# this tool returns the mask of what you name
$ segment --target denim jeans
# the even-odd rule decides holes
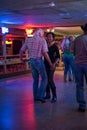
[[[70,66],[69,66],[68,70],[68,74],[66,75],[68,75],[68,79],[72,79],[72,70]]]
[[[74,60],[74,56],[63,55],[65,56],[63,56],[64,67],[65,67],[64,71],[64,75],[67,75],[69,68],[70,67],[71,67],[73,75],[74,75],[74,79],[75,77],[75,69]]]
[[[30,61],[30,65],[33,78],[33,92],[34,100],[39,99],[44,99],[46,89],[47,83],[47,76],[45,67],[44,62],[43,60],[39,58],[35,59],[31,58]]]
[[[79,103],[79,106],[80,108],[85,109],[86,108],[86,102],[84,97],[84,76],[86,76],[86,78],[87,78],[87,64],[77,64],[75,65],[75,69],[76,69],[76,98],[77,98],[77,101]],[[87,80],[87,79],[86,79]]]

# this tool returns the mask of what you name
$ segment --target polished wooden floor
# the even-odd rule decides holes
[[[85,113],[81,113],[77,111],[77,107],[75,92],[75,84],[74,82],[70,82],[64,83],[63,80],[63,72],[61,71],[55,73],[55,82],[57,89],[57,102],[55,103],[51,103],[50,100],[47,100],[47,102],[43,104],[39,103],[35,103],[33,102],[32,87],[32,82],[33,84],[31,73],[26,75],[18,76],[12,78],[2,79],[0,81],[0,130],[87,130],[87,109]],[[85,84],[85,97],[87,100],[87,87]]]

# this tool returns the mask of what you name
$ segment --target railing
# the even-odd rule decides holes
[[[29,64],[28,62],[24,63],[22,63],[19,57],[19,55],[8,55],[4,58],[3,56],[0,56],[0,75],[3,75],[11,73],[19,72],[26,71],[30,69]],[[24,55],[23,58],[26,59],[26,55]]]

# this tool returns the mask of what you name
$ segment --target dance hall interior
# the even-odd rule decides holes
[[[64,79],[64,72],[65,68],[63,58],[63,51],[61,47],[63,41],[66,37],[73,36],[74,41],[78,37],[83,34],[81,26],[87,23],[87,1],[85,0],[37,0],[39,1],[25,0],[21,1],[15,0],[0,0],[0,130],[87,130],[87,107],[84,112],[82,111],[78,111],[78,105],[76,97],[76,83],[73,73],[71,69],[71,79],[67,72],[66,82]],[[58,48],[60,56],[59,60],[56,66],[53,79],[56,87],[56,94],[57,98],[55,102],[52,102],[52,91],[50,97],[43,102],[39,100],[34,100],[33,84],[34,84],[30,62],[29,52],[25,51],[22,56],[24,61],[23,63],[20,57],[20,51],[22,47],[25,43],[26,38],[33,39],[35,32],[39,29],[43,30],[44,34],[44,38],[46,41],[46,34],[51,32],[55,35],[55,39],[56,47]],[[87,78],[85,75],[84,80],[84,93],[86,102],[87,104]],[[38,90],[42,81],[41,76],[39,76]],[[42,60],[44,61],[44,56],[42,56]],[[45,94],[44,97],[45,100]]]

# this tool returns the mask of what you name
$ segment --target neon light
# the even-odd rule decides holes
[[[25,30],[28,37],[32,37],[33,35],[33,29],[28,29],[28,28]]]
[[[26,32],[28,35],[33,33],[33,29],[26,29]]]
[[[12,44],[12,41],[6,41],[6,44]]]
[[[2,29],[2,33],[5,34],[9,32],[8,28],[4,27],[0,28]]]

